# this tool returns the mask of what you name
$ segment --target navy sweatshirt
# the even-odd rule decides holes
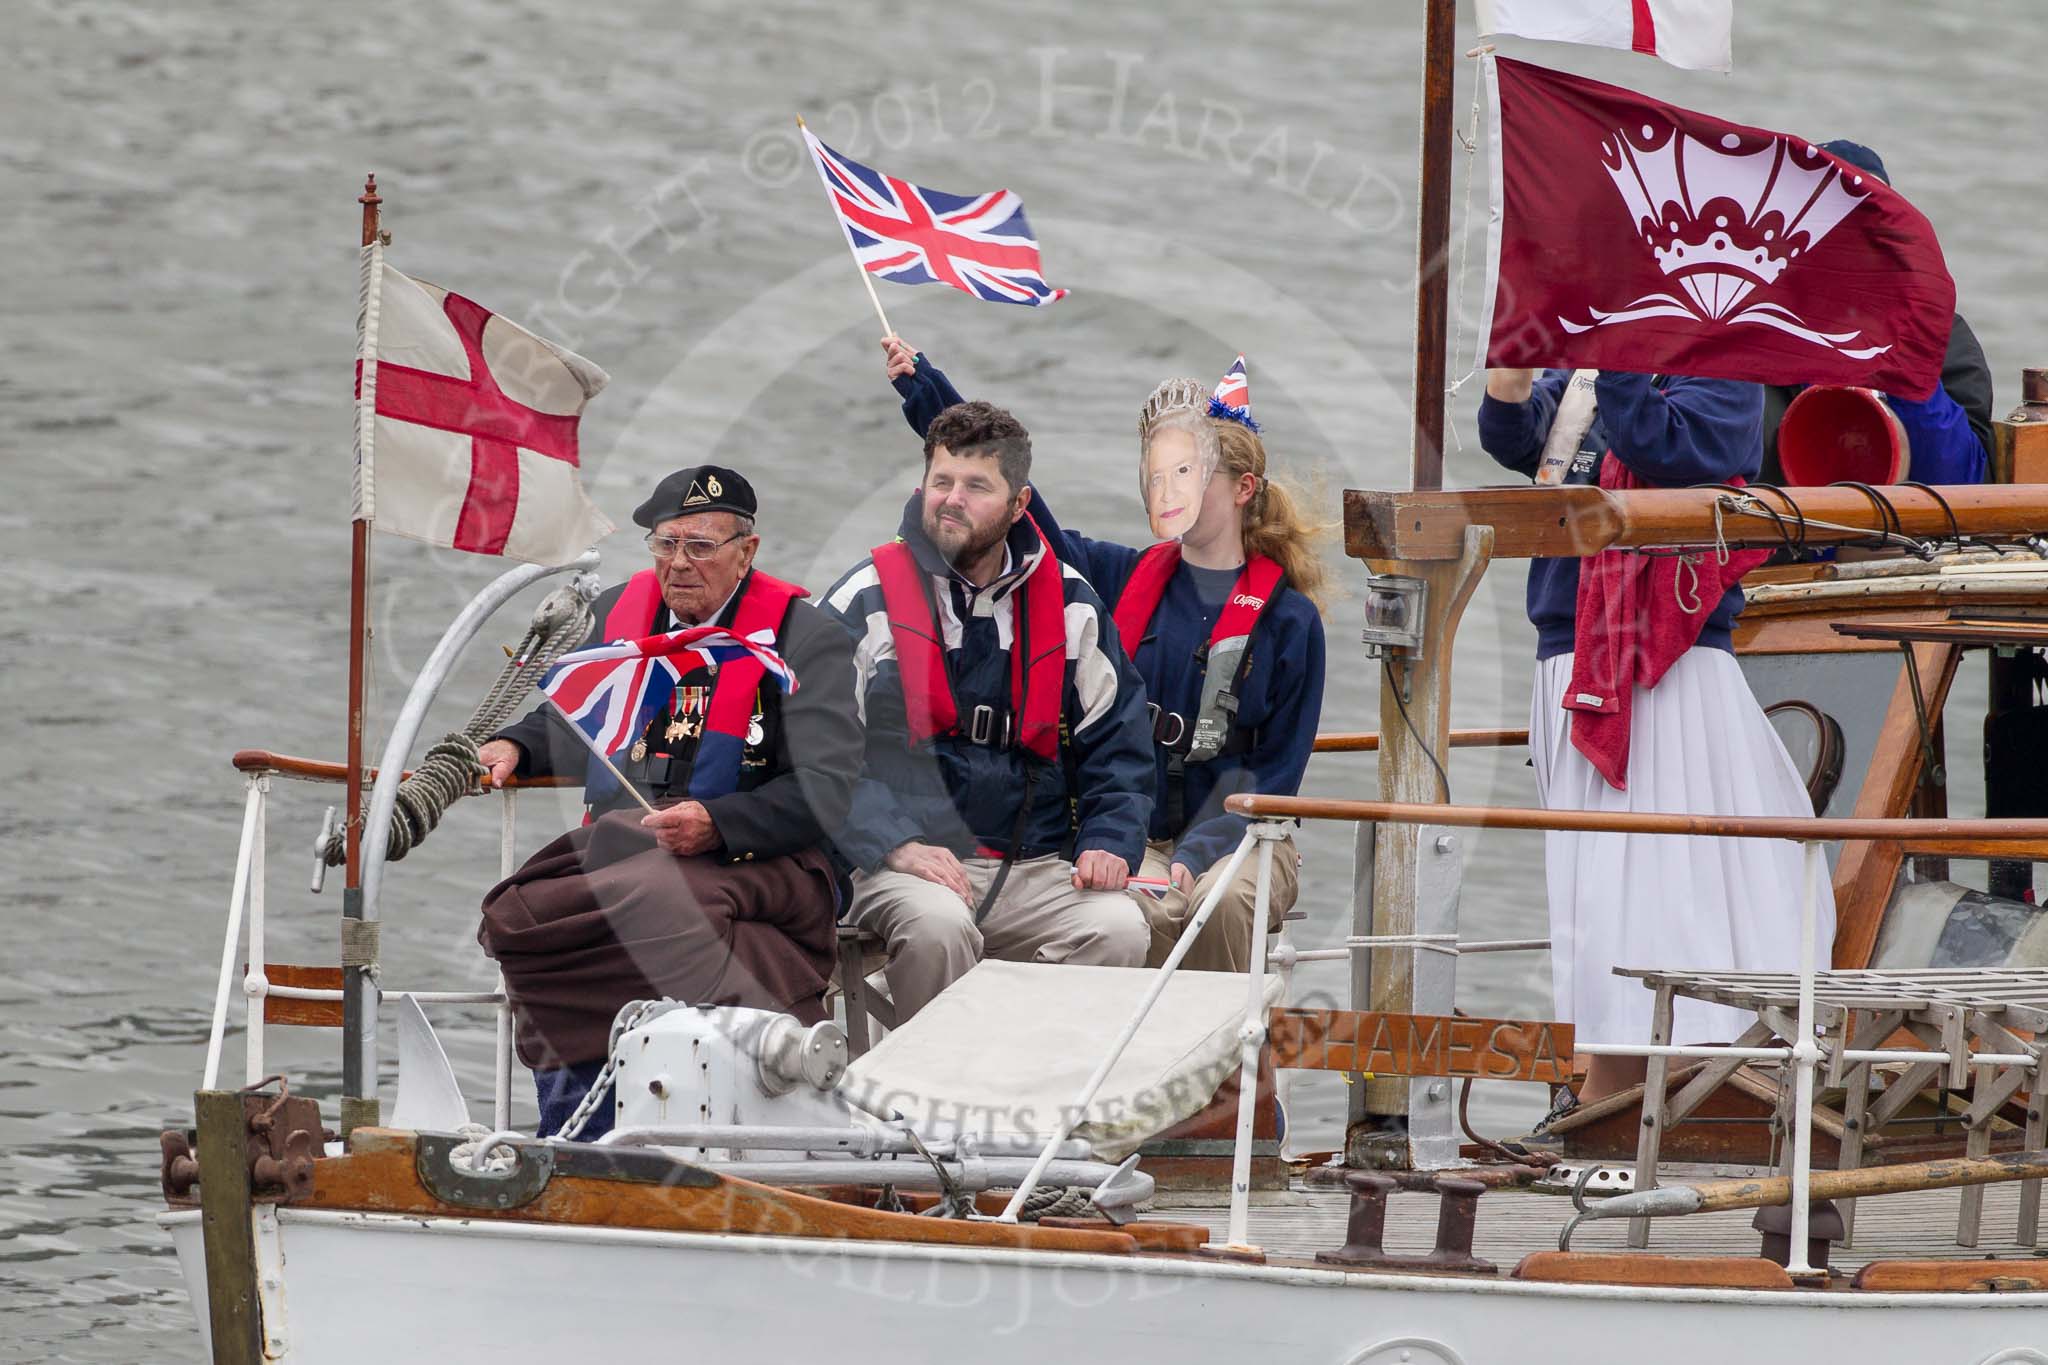
[[[1569,484],[1597,484],[1600,455],[1610,448],[1619,461],[1646,484],[1683,486],[1755,479],[1760,469],[1763,390],[1759,385],[1733,381],[1602,371],[1595,382],[1596,416],[1567,475]],[[1477,415],[1481,445],[1502,466],[1533,478],[1570,371],[1547,370],[1538,378],[1531,398],[1517,405],[1484,396]],[[1537,629],[1539,660],[1573,652],[1580,561],[1576,558],[1539,558],[1531,561],[1527,592],[1527,614]],[[1731,632],[1744,601],[1740,588],[1731,586],[1701,632],[1698,644],[1732,651]]]
[[[1236,848],[1250,821],[1223,811],[1224,799],[1241,791],[1292,796],[1299,790],[1318,727],[1325,677],[1325,643],[1321,619],[1312,601],[1283,587],[1262,612],[1252,637],[1249,664],[1239,691],[1238,727],[1252,732],[1248,750],[1184,766],[1184,826],[1175,829],[1167,811],[1167,751],[1154,745],[1158,798],[1150,820],[1149,839],[1174,843],[1173,859],[1198,877]],[[1205,672],[1193,656],[1206,643],[1237,579],[1237,570],[1203,570],[1183,562],[1169,582],[1143,640],[1123,640],[1153,705],[1194,720]],[[1063,530],[1035,485],[1030,511],[1061,558],[1078,569],[1113,612],[1143,550]],[[916,374],[896,379],[907,422],[921,435],[941,410],[962,399],[943,373],[919,355]]]

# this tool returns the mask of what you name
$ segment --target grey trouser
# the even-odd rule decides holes
[[[1233,880],[1225,887],[1221,900],[1180,966],[1195,970],[1244,972],[1249,969],[1259,853],[1255,845]],[[1156,966],[1165,961],[1184,926],[1218,882],[1229,859],[1219,859],[1196,881],[1193,895],[1170,888],[1160,900],[1135,889],[1130,892],[1144,910],[1152,938],[1145,965]],[[1294,905],[1298,894],[1298,856],[1291,837],[1279,841],[1273,848],[1268,930],[1278,927],[1282,916]],[[1149,843],[1140,875],[1163,878],[1169,875],[1174,847],[1170,840]]]
[[[853,874],[854,896],[845,921],[884,940],[890,960],[885,974],[900,1022],[908,1019],[984,956],[1004,960],[1136,967],[1143,963],[1149,936],[1144,917],[1124,892],[1082,891],[1072,885],[1073,863],[1050,855],[1015,862],[997,900],[977,928],[972,907],[945,886],[893,870]],[[978,905],[1001,863],[995,858],[971,857],[961,860]]]

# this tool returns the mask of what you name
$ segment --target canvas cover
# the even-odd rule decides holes
[[[873,1110],[898,1110],[928,1136],[960,1132],[1050,1135],[1156,977],[1157,971],[1133,968],[984,961],[851,1066],[840,1089]],[[1176,972],[1073,1133],[1093,1144],[1098,1159],[1121,1160],[1144,1141],[1199,1111],[1240,1064],[1238,1034],[1247,1006],[1247,978],[1234,973]],[[1264,996],[1269,1008],[1280,999],[1281,981],[1269,975]]]

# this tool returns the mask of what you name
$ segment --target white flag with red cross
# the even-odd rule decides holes
[[[460,296],[385,266],[380,243],[364,247],[357,361],[355,515],[382,530],[448,548],[551,565],[571,561],[614,528],[584,493],[579,474],[578,424],[583,407],[608,381],[603,370]]]
[[[1479,33],[1503,33],[1534,39],[1598,45],[1652,55],[1681,68],[1727,72],[1731,67],[1732,0],[1475,0]]]

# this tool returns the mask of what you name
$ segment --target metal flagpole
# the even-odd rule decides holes
[[[1418,491],[1441,489],[1445,412],[1446,348],[1448,342],[1449,250],[1452,187],[1451,158],[1454,118],[1456,0],[1428,0],[1422,104],[1417,260],[1418,274],[1413,402],[1412,487]]]
[[[836,221],[840,221],[842,232],[868,295],[883,329],[884,336],[895,336],[881,305],[870,274],[859,258],[858,250],[839,216],[838,208],[832,201],[831,186],[817,157],[810,147],[812,139],[804,119],[798,114],[797,123],[804,135],[805,149],[818,173]]]
[[[361,846],[364,782],[363,730],[368,668],[367,652],[371,530],[366,508],[359,504],[352,525],[346,762],[344,927],[342,932],[344,1037],[341,1127],[344,1138],[357,1126],[375,1125],[380,1119],[375,1070],[375,941],[364,941],[361,877]],[[368,249],[379,242],[381,197],[371,173],[361,195],[361,247]]]

